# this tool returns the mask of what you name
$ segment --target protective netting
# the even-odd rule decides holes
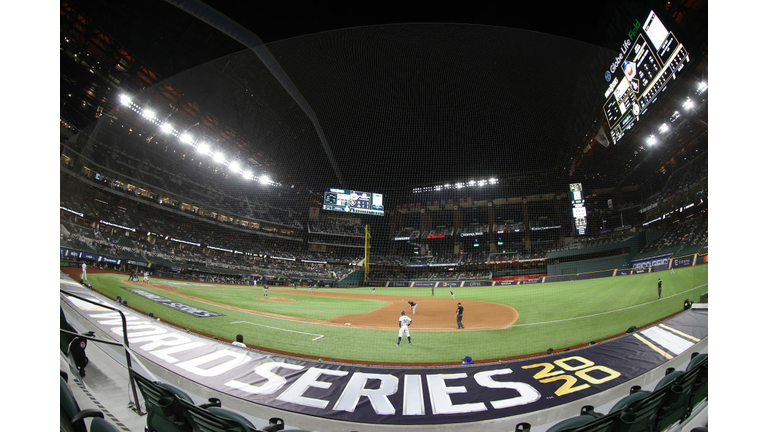
[[[586,159],[583,155],[584,139],[602,113],[602,67],[612,61],[615,51],[550,35],[499,27],[453,24],[400,24],[353,28],[293,38],[269,44],[270,53],[311,108],[310,114],[252,50],[242,50],[160,80],[138,91],[134,80],[105,94],[97,120],[61,138],[61,261],[128,273],[150,271],[153,277],[245,285],[296,286],[462,287],[536,281],[551,277],[658,266],[678,257],[694,257],[690,264],[701,264],[707,253],[707,153],[706,106],[690,114],[685,126],[676,127],[668,148],[652,153],[626,141]],[[586,208],[586,233],[577,235],[570,185],[579,183]],[[368,206],[362,194],[382,194],[383,215],[358,214],[354,210]],[[335,211],[324,209],[327,191],[350,198]],[[525,344],[527,350],[542,349],[544,341]],[[351,312],[330,302],[326,311]]]

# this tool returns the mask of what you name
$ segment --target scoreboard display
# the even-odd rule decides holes
[[[620,54],[610,68],[610,72],[606,72],[606,79],[610,84],[605,94],[606,100],[603,105],[603,112],[609,126],[612,141],[615,145],[644,113],[671,79],[676,78],[676,73],[680,71],[689,60],[688,52],[672,33],[668,31],[652,10],[643,24],[636,21],[635,28],[629,33],[634,36],[625,41]]]
[[[570,191],[570,195],[572,206],[573,216],[575,227],[575,234],[579,236],[587,234],[587,215],[586,208],[584,205],[584,197],[581,183],[574,183],[569,185]]]
[[[327,188],[324,194],[323,209],[325,210],[338,211],[357,214],[376,215],[383,216],[384,214],[382,194],[354,191],[345,189]]]

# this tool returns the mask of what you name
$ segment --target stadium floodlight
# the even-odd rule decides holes
[[[165,133],[167,134],[172,132],[173,128],[173,127],[171,124],[167,123],[163,123],[161,126],[161,130]]]
[[[193,140],[193,138],[190,134],[186,133],[184,133],[179,138],[182,143],[187,144],[191,144]]]
[[[120,98],[120,103],[125,106],[130,106],[132,102],[131,98],[129,96],[125,95],[121,95]]]
[[[470,180],[468,183],[469,186],[475,186],[476,182],[474,180]]]
[[[208,144],[204,143],[201,143],[197,148],[198,153],[204,154],[208,154],[210,148]]]
[[[225,157],[223,153],[222,152],[218,152],[213,155],[213,160],[218,163],[224,163],[225,161]]]
[[[683,108],[687,110],[689,110],[693,108],[694,107],[694,103],[690,99],[686,99],[686,100],[683,104]]]
[[[647,138],[646,143],[651,146],[656,144],[657,142],[657,138],[653,135],[652,135]]]
[[[268,176],[266,175],[262,175],[259,179],[260,183],[263,184],[269,184],[270,182],[270,180]]]
[[[149,109],[145,109],[142,113],[142,116],[150,120],[154,119],[155,117],[155,112]]]
[[[660,133],[664,133],[668,131],[669,130],[669,126],[665,123],[662,123],[660,127],[658,129]]]
[[[486,185],[487,183],[487,181],[486,180],[482,180],[478,182],[478,186],[481,187]]]
[[[702,94],[702,93],[708,89],[708,86],[706,82],[702,81],[703,82],[700,82],[697,88],[696,93],[698,95]]]
[[[494,185],[498,183],[498,179],[494,178],[490,178],[492,179],[489,179],[489,183],[490,185]]]
[[[252,171],[248,170],[244,170],[242,174],[243,178],[247,180],[251,180],[253,177]]]
[[[229,164],[229,167],[231,171],[236,173],[240,171],[240,166],[238,162],[236,161],[234,161]]]

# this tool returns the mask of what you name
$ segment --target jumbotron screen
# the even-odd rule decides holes
[[[644,113],[670,80],[676,78],[676,73],[680,71],[689,60],[688,53],[672,32],[668,31],[655,13],[651,11],[644,23],[636,22],[622,46],[621,51],[604,76],[610,85],[605,93],[606,101],[603,106],[603,111],[609,126],[612,141],[615,145]]]
[[[350,213],[383,216],[384,214],[382,194],[354,191],[345,189],[327,188],[324,194],[323,209],[325,210],[338,211]]]

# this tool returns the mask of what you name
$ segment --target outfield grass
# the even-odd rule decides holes
[[[372,362],[459,362],[466,354],[480,360],[512,357],[568,347],[624,333],[631,326],[640,327],[681,311],[685,299],[698,300],[700,294],[707,292],[708,269],[706,265],[692,268],[677,269],[673,275],[667,272],[580,281],[496,287],[435,288],[435,297],[448,298],[452,289],[458,300],[479,300],[509,305],[521,313],[518,321],[508,329],[479,331],[412,332],[413,346],[395,347],[398,329],[374,330],[306,323],[258,315],[203,303],[150,287],[143,289],[191,306],[224,314],[220,317],[195,317],[158,304],[128,291],[121,281],[126,275],[104,274],[89,274],[89,281],[95,289],[112,298],[120,295],[132,307],[183,327],[232,340],[237,333],[243,334],[248,344],[325,359],[331,358]],[[289,293],[277,293],[270,287],[270,297],[285,297],[293,302],[259,301],[264,291],[250,287],[216,286],[227,290],[195,289],[179,284],[177,292],[242,308],[294,317],[324,320],[341,315],[365,313],[384,305],[380,300],[328,298],[313,295],[305,288]],[[431,298],[431,288],[377,288],[376,295],[390,295],[417,300]],[[372,294],[370,288],[324,289],[320,292]],[[660,276],[663,282],[663,299],[657,300],[656,282]],[[464,323],[471,330],[472,310],[465,310]]]

